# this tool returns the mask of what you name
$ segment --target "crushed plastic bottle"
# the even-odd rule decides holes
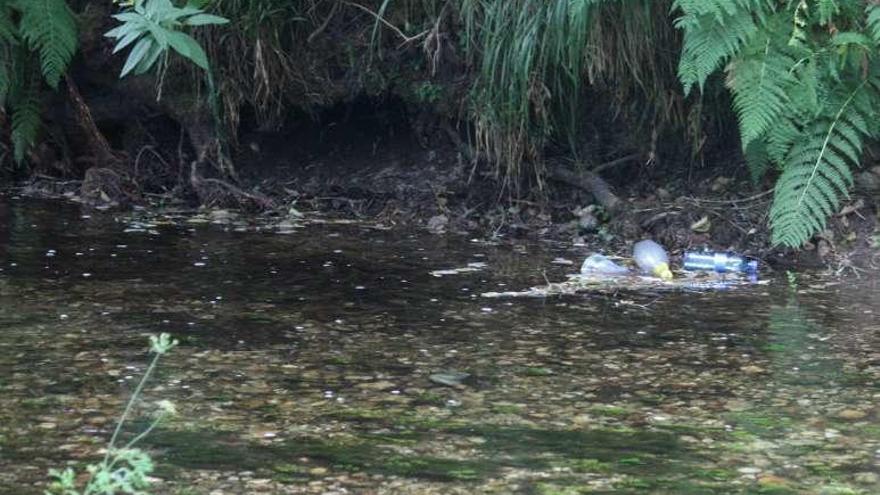
[[[668,254],[664,248],[655,242],[650,240],[644,240],[634,244],[633,256],[636,263],[642,271],[646,272],[665,280],[671,280],[673,276],[669,266]]]
[[[605,256],[597,253],[596,253],[589,256],[582,265],[581,270],[581,274],[585,275],[592,274],[617,275],[629,274],[629,269],[614,262]]]
[[[683,269],[691,271],[713,271],[719,273],[742,273],[752,275],[757,273],[758,269],[758,264],[757,260],[750,259],[730,253],[705,251],[707,252],[689,252],[685,254],[683,261]]]

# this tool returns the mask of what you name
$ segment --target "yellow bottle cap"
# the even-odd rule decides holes
[[[673,275],[667,263],[662,263],[658,265],[653,269],[654,275],[664,280],[673,280]]]

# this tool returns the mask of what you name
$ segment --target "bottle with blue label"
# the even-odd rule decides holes
[[[719,273],[740,273],[752,275],[756,274],[758,270],[758,261],[729,253],[704,251],[706,252],[689,252],[684,255],[683,264],[683,269],[691,271],[713,271]]]

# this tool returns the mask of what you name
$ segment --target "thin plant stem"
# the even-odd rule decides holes
[[[132,396],[128,402],[124,411],[117,425],[109,443],[107,449],[102,465],[106,467],[110,457],[111,452],[124,423],[131,411],[135,402],[139,396],[149,377],[153,371],[162,353],[157,353],[148,367],[141,379]]]

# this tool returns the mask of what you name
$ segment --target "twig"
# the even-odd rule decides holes
[[[712,203],[719,204],[738,203],[742,203],[754,201],[760,199],[769,195],[775,191],[771,189],[749,197],[739,199],[717,200],[689,197],[683,198],[691,201],[699,203]]]
[[[346,1],[345,4],[359,9],[373,16],[376,20],[380,22],[390,29],[403,39],[402,45],[405,44],[410,43],[427,35],[432,31],[430,29],[413,36],[408,36],[395,26],[386,20],[381,16],[375,12],[364,6],[353,2]]]

